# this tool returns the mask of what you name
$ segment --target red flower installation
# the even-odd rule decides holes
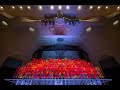
[[[98,78],[97,72],[96,70],[91,63],[84,60],[77,58],[79,59],[70,60],[72,59],[65,59],[67,58],[63,59],[37,59],[33,58],[33,60],[27,64],[22,66],[23,67],[19,67],[16,71],[15,76],[17,78],[34,78],[38,79],[39,77],[39,79],[43,78],[47,79],[48,78],[54,78],[52,79],[57,78]]]

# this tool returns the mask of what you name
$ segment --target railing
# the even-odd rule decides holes
[[[105,85],[106,82],[112,81],[112,79],[6,79],[4,80],[11,82],[16,84],[14,85]]]

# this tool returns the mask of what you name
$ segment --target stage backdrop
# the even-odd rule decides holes
[[[43,51],[42,58],[54,58],[52,59],[59,58],[71,58],[69,59],[79,58],[78,52],[76,51],[67,51],[61,50],[57,50],[55,51]]]

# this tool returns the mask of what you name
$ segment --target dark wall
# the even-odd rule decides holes
[[[32,58],[42,58],[42,54],[44,51],[57,51],[57,50],[60,50],[60,52],[62,52],[62,54],[65,54],[65,51],[76,51],[78,53],[79,56],[78,57],[82,59],[85,59],[85,60],[90,61],[89,56],[88,55],[87,52],[85,52],[84,50],[76,46],[72,46],[72,45],[65,45],[65,44],[56,44],[56,45],[44,46],[41,49],[39,49],[36,51],[33,54]],[[63,55],[58,58],[62,58],[62,56],[65,56]],[[64,59],[65,57],[63,57]],[[67,58],[67,57],[66,58]]]
[[[14,74],[15,74],[15,72],[17,68],[17,67],[22,65],[22,61],[12,57],[7,57],[7,58],[4,62],[2,66],[0,68],[0,84],[4,84],[7,83],[7,84],[10,82],[7,82],[3,79],[12,79]]]
[[[99,61],[99,63],[103,71],[106,78],[108,78],[113,79],[111,83],[109,84],[118,84],[117,81],[119,80],[120,74],[120,65],[116,60],[114,57],[110,56],[103,56],[101,59],[103,60]]]

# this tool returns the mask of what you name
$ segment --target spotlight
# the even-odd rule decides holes
[[[66,6],[67,11],[70,7],[68,6]]]
[[[31,9],[31,7],[29,6],[26,7],[29,9]]]
[[[5,10],[4,9],[1,5],[0,8],[1,10]]]
[[[12,9],[15,9],[14,5],[13,7],[12,5]]]
[[[106,9],[108,9],[108,6],[106,6]]]
[[[0,8],[3,9],[2,5]]]
[[[98,6],[97,9],[99,10],[101,7],[102,6]]]
[[[78,6],[78,10],[81,10],[82,7],[80,6]]]
[[[52,11],[54,8],[54,6],[52,4],[50,8],[51,8]]]
[[[120,9],[119,5],[117,8],[118,11]]]
[[[43,9],[42,6],[37,7],[40,9],[38,10],[42,10]]]
[[[24,8],[21,6],[18,7],[22,10]]]
[[[94,6],[90,6],[90,9],[94,8],[92,7]]]
[[[59,7],[58,5],[58,9],[61,10],[62,8],[61,4]]]

